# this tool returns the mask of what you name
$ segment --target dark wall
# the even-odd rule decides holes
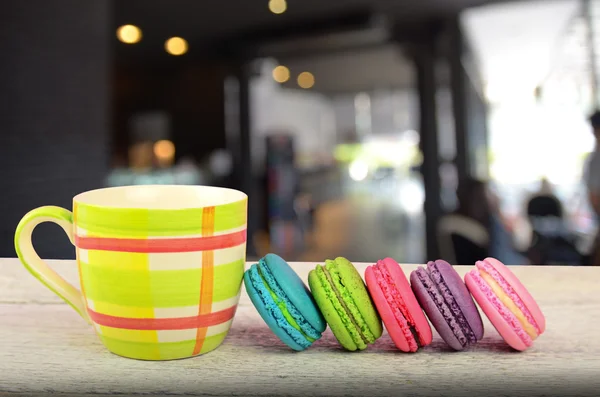
[[[0,257],[14,257],[13,234],[19,220],[27,211],[42,205],[59,205],[70,209],[72,197],[79,192],[100,187],[107,172],[108,159],[109,115],[108,107],[109,85],[109,1],[51,0],[7,0],[0,3],[0,130]],[[57,225],[43,224],[34,232],[34,243],[41,257],[50,258],[73,258],[74,251],[63,232]]]

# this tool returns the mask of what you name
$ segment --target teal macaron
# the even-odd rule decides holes
[[[251,266],[244,274],[244,285],[249,297],[260,315],[268,326],[281,341],[294,350],[301,351],[311,346],[313,342],[319,339],[326,328],[327,324],[306,285],[285,260],[277,255],[270,253]]]

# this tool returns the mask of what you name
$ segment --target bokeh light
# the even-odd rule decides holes
[[[169,160],[173,159],[175,152],[175,147],[172,141],[166,140],[160,140],[155,143],[153,147],[153,151],[155,155],[158,159],[162,161]]]
[[[272,75],[274,80],[279,83],[284,83],[289,80],[290,76],[290,72],[288,68],[282,65],[279,65],[273,69]]]
[[[172,37],[165,42],[165,49],[168,53],[172,55],[177,56],[185,54],[188,50],[188,44],[186,40],[180,37]]]
[[[128,24],[122,26],[117,29],[117,37],[121,42],[129,44],[133,44],[138,42],[142,39],[142,34],[141,29],[134,25]]]
[[[269,9],[272,13],[276,14],[280,14],[284,13],[287,9],[287,4],[286,0],[270,0],[268,4]]]
[[[301,73],[300,73],[297,79],[297,83],[301,88],[308,89],[314,86],[315,82],[315,79],[312,73],[308,72],[303,72]]]

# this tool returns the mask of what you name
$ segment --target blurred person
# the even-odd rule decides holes
[[[296,209],[296,200],[300,192],[301,180],[296,160],[293,135],[287,133],[274,132],[266,137],[267,147],[266,155],[267,192],[270,237],[273,247],[285,257],[293,255],[301,249],[304,242],[302,231]]]
[[[293,165],[290,166],[278,168],[279,169],[270,176],[274,179],[274,184],[276,192],[272,197],[276,200],[277,216],[272,228],[275,246],[281,247],[284,256],[291,256],[298,248],[299,239],[302,235],[296,205],[296,200],[300,192],[299,174]]]
[[[579,265],[581,261],[581,255],[577,248],[574,235],[568,229],[566,222],[562,203],[556,195],[552,186],[546,178],[542,178],[540,182],[540,189],[528,198],[526,212],[531,228],[530,244],[527,250],[527,256],[532,264],[561,265]]]
[[[485,255],[494,257],[508,265],[522,265],[528,262],[526,258],[519,253],[514,247],[512,234],[505,225],[500,208],[500,202],[498,196],[493,193],[488,187],[487,183],[473,178],[468,178],[459,182],[457,191],[458,207],[455,213],[471,219],[483,226],[489,232],[489,244]]]
[[[308,235],[310,233],[314,230],[314,217],[316,209],[314,205],[313,199],[311,193],[300,193],[296,198],[294,204],[296,212],[298,216],[300,225],[304,233]]]
[[[599,219],[600,213],[600,148],[598,140],[600,139],[600,110],[596,110],[590,117],[589,121],[592,128],[595,139],[595,146],[593,151],[588,158],[586,168],[584,171],[584,180],[587,190],[589,202],[595,215],[596,221]],[[592,265],[600,265],[600,233],[596,235],[590,260]]]
[[[540,235],[549,236],[561,235],[566,233],[566,227],[563,217],[563,205],[559,198],[555,195],[553,187],[546,177],[542,177],[539,183],[539,189],[535,192],[527,197],[525,204],[525,212],[527,217],[528,227],[530,228],[529,239],[529,244],[533,243]]]
[[[562,203],[555,193],[553,187],[546,177],[545,177],[540,180],[540,186],[537,192],[536,192],[528,198],[527,205],[527,213],[528,217],[553,217],[561,219],[563,218],[563,207]]]

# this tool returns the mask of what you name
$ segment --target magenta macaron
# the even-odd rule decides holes
[[[430,261],[426,266],[413,271],[410,276],[411,286],[418,301],[441,338],[451,347],[455,350],[462,350],[466,347],[473,344],[482,339],[484,331],[482,319],[476,306],[465,284],[460,276],[448,262],[442,260]]]

